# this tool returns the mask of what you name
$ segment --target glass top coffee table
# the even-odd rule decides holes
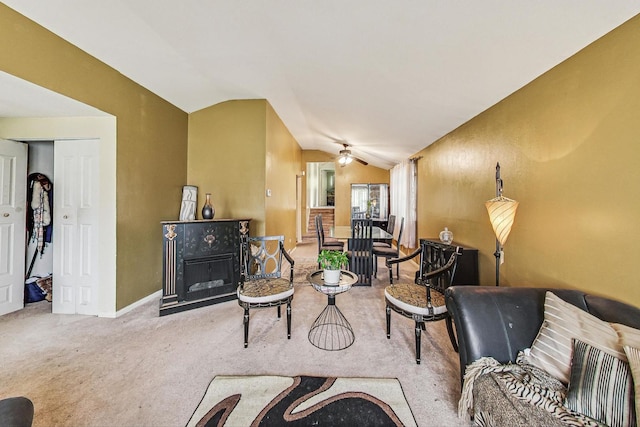
[[[355,337],[352,327],[346,318],[335,304],[335,295],[348,291],[358,280],[357,275],[349,271],[341,270],[340,280],[338,284],[334,285],[329,285],[324,283],[323,274],[323,270],[318,270],[308,275],[307,279],[317,291],[327,295],[328,301],[327,305],[313,323],[309,332],[308,337],[309,341],[315,346],[321,349],[332,351],[345,349],[354,343]]]

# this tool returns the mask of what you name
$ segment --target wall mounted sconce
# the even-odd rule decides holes
[[[504,254],[503,247],[507,240],[514,222],[516,212],[519,202],[502,196],[503,188],[503,182],[500,176],[500,166],[497,162],[496,169],[496,197],[486,202],[485,205],[488,212],[490,221],[496,237],[496,250],[494,254],[496,258],[496,286],[499,286],[499,274],[500,266],[504,261]]]

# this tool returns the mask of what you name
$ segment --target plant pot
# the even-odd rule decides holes
[[[341,271],[339,270],[329,270],[325,269],[324,272],[323,276],[325,284],[330,285],[338,285],[340,281],[340,277]]]

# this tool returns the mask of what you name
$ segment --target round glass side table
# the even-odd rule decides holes
[[[327,295],[328,301],[326,306],[313,323],[309,332],[308,338],[311,343],[318,348],[330,351],[342,350],[352,345],[355,340],[355,336],[352,327],[335,303],[335,295],[348,291],[358,280],[357,275],[349,271],[341,270],[340,280],[338,284],[334,285],[328,285],[324,283],[323,274],[322,269],[308,274],[307,279],[317,291]]]

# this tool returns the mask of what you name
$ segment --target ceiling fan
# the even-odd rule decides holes
[[[351,151],[347,143],[342,142],[343,148],[339,153],[337,160],[341,167],[343,167],[355,160],[360,163],[366,166],[369,163],[352,155]]]

